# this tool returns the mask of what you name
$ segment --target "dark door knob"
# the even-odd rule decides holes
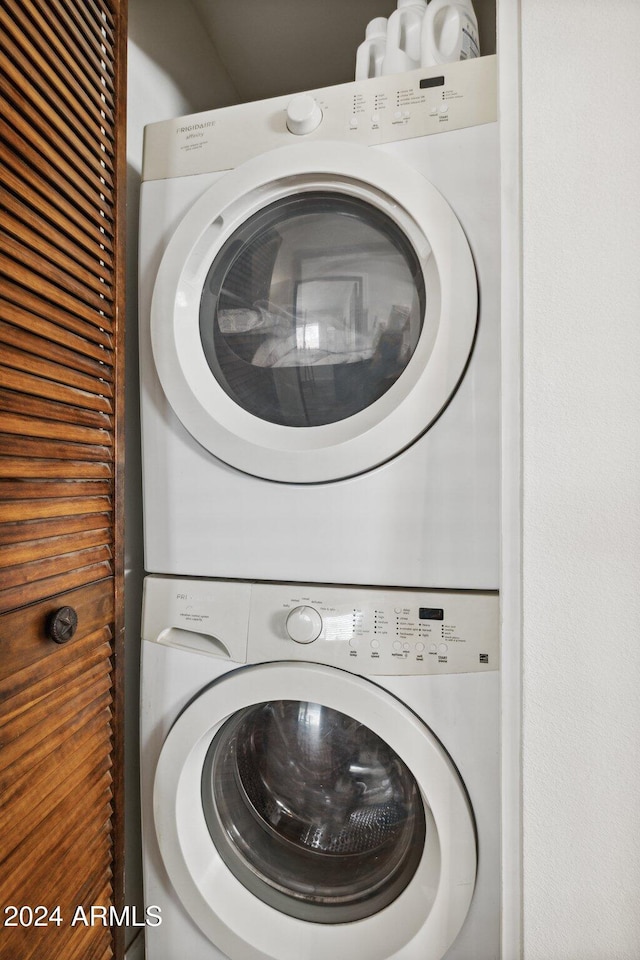
[[[71,639],[76,632],[78,621],[78,617],[76,612],[71,606],[64,606],[56,611],[52,612],[47,619],[46,630],[48,637],[55,642],[60,644],[65,643]]]

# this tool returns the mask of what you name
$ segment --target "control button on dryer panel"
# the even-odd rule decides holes
[[[286,622],[286,630],[290,638],[298,643],[305,644],[315,641],[321,633],[323,624],[322,618],[318,612],[312,607],[303,605],[295,608],[288,614]]]
[[[296,135],[306,135],[318,128],[323,118],[322,110],[315,99],[307,94],[302,94],[293,98],[288,105],[286,111],[287,118],[286,125],[290,132]]]

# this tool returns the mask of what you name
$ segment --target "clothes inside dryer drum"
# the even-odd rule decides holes
[[[401,375],[417,346],[425,316],[425,284],[418,258],[403,231],[389,216],[363,200],[336,193],[308,192],[278,200],[251,217],[231,235],[212,264],[204,286],[200,308],[200,331],[206,360],[221,386],[242,408],[269,422],[290,426],[314,426],[337,422],[364,409],[385,393]]]
[[[390,904],[409,883],[422,856],[426,830],[423,804],[417,784],[405,764],[379,736],[352,718],[316,703],[293,701],[272,701],[247,708],[228,720],[211,742],[202,773],[202,801],[209,832],[223,860],[236,877],[260,899],[290,916],[319,923],[340,923],[366,918]]]

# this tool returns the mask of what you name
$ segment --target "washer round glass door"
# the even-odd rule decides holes
[[[457,934],[467,914],[475,882],[476,856],[473,816],[460,778],[440,743],[414,713],[378,685],[340,670],[313,664],[277,663],[239,669],[215,682],[187,707],[167,736],[158,762],[154,791],[154,813],[158,840],[169,878],[183,905],[211,941],[233,960],[270,957],[280,960],[324,960],[332,954],[360,956],[365,942],[367,960],[385,960],[413,940],[421,960],[440,960]]]
[[[245,472],[284,482],[322,482],[362,473],[397,455],[430,427],[456,390],[471,352],[477,321],[477,285],[473,260],[463,231],[447,202],[421,174],[398,159],[369,148],[348,144],[318,143],[283,148],[254,159],[220,178],[190,210],[170,240],[157,276],[151,308],[151,331],[156,367],[166,395],[185,428],[214,455]]]
[[[391,903],[409,883],[421,858],[425,839],[425,815],[417,783],[404,763],[384,741],[356,719],[317,703],[283,700],[257,704],[236,713],[214,737],[205,760],[202,781],[202,802],[209,832],[223,860],[238,879],[259,898],[290,916],[322,923],[348,922],[369,916]]]

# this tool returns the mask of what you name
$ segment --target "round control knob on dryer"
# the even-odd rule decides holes
[[[298,606],[291,611],[288,616],[286,622],[286,630],[290,638],[298,643],[306,644],[315,641],[321,633],[323,623],[320,615],[317,610],[309,606]]]
[[[293,98],[287,106],[286,114],[287,118],[286,125],[290,132],[296,135],[304,135],[312,132],[319,126],[323,118],[322,110],[314,98],[307,94],[302,94]]]

